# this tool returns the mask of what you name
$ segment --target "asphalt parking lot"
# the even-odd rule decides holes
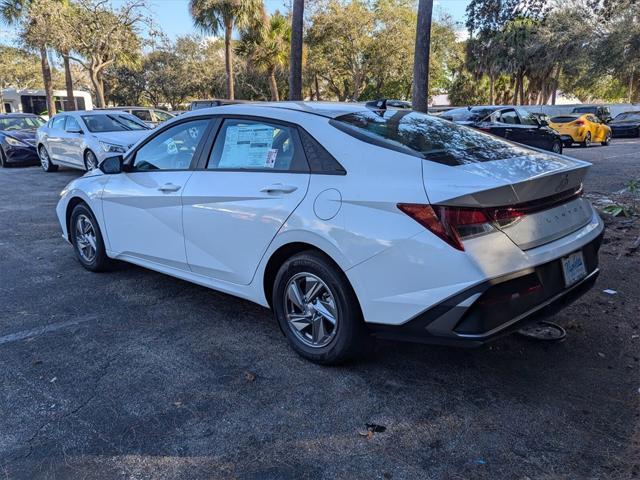
[[[611,224],[601,255],[602,276],[591,292],[555,318],[569,330],[567,340],[557,344],[535,343],[513,335],[476,351],[377,341],[360,362],[338,368],[318,367],[299,358],[287,345],[268,311],[245,301],[123,263],[107,274],[85,272],[61,237],[54,210],[60,189],[81,172],[66,170],[48,174],[32,167],[0,169],[0,478],[129,479],[427,479],[623,479],[640,477],[640,253],[623,254],[630,237],[639,235],[638,224]],[[610,147],[570,148],[564,153],[595,162],[586,184],[588,191],[619,191],[630,178],[640,176],[640,140],[615,140]],[[367,424],[385,427],[367,436]]]

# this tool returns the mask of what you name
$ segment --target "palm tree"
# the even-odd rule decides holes
[[[417,21],[415,51],[414,54],[413,83],[412,102],[413,109],[423,112],[427,112],[428,108],[428,95],[430,39],[431,24],[433,5],[433,0],[419,0]]]
[[[270,17],[265,14],[261,23],[245,30],[241,34],[240,41],[236,48],[236,53],[246,58],[257,70],[267,72],[272,100],[279,101],[279,95],[276,74],[278,70],[285,67],[289,56],[289,47],[291,32],[290,26],[286,18],[278,12]]]
[[[246,28],[255,23],[259,22],[263,7],[262,0],[190,0],[190,11],[196,25],[204,31],[216,35],[224,30],[226,77],[227,75],[227,95],[229,99],[234,99],[233,51],[231,45],[233,28]]]
[[[291,39],[290,66],[289,79],[290,86],[289,95],[290,100],[302,100],[302,67],[303,43],[304,0],[293,0]]]
[[[53,84],[50,64],[48,58],[47,42],[48,22],[40,16],[33,14],[32,9],[35,5],[36,1],[43,4],[45,0],[0,0],[0,16],[6,24],[14,26],[21,25],[23,30],[21,34],[26,44],[38,50],[40,54],[42,71],[46,97],[48,114],[51,116],[56,113],[55,103],[53,97]],[[44,5],[36,5],[43,8],[37,9],[43,11],[48,8],[51,12],[56,6]],[[60,3],[64,0],[48,0],[52,2]]]

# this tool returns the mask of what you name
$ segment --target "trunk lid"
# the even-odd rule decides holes
[[[592,209],[588,201],[575,194],[580,188],[590,163],[558,155],[531,152],[511,158],[484,162],[471,163],[450,167],[427,161],[423,165],[423,179],[427,195],[431,204],[487,209],[523,207],[528,213],[509,223],[495,225],[523,250],[529,249],[550,242],[581,228],[591,219]]]

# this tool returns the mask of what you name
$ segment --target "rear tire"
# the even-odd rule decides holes
[[[359,351],[365,336],[364,325],[357,298],[343,272],[321,253],[313,251],[306,251],[293,256],[282,265],[276,276],[274,283],[272,303],[276,318],[291,346],[299,355],[315,363],[329,365],[342,363],[354,357]]]
[[[54,164],[51,160],[49,154],[43,144],[38,148],[38,152],[41,164],[42,169],[46,172],[54,172],[58,170],[58,166]]]
[[[69,228],[69,233],[70,239],[77,257],[83,267],[90,271],[97,272],[106,271],[112,261],[107,255],[99,225],[89,207],[84,203],[80,203],[73,208]]]
[[[581,141],[581,147],[586,148],[588,148],[591,144],[591,136],[590,132],[587,132],[587,133],[583,141],[582,143]]]

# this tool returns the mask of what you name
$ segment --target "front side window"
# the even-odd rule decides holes
[[[51,122],[51,128],[54,129],[58,130],[62,130],[64,129],[65,119],[66,117],[62,115],[57,115],[59,116],[54,117]]]
[[[254,170],[301,171],[307,170],[306,161],[297,150],[294,139],[294,133],[290,127],[263,122],[232,119],[234,120],[225,120],[218,135],[207,166],[208,169],[229,170],[245,169]]]
[[[507,124],[520,124],[520,121],[517,114],[515,110],[507,110],[500,112],[500,115],[498,119],[499,122]]]
[[[518,109],[518,115],[519,113],[521,123],[525,125],[538,125],[538,123],[532,114],[527,111],[523,109]]]
[[[144,130],[149,128],[147,127],[134,117],[128,114],[118,113],[106,114],[84,115],[81,117],[89,131],[94,133],[139,130]]]
[[[388,110],[381,114],[367,110],[336,117],[330,123],[335,127],[363,141],[385,148],[410,154],[439,163],[452,166],[471,163],[499,160],[521,156],[533,155],[533,152],[490,135],[431,116],[419,112],[402,110]]]
[[[154,112],[156,117],[158,121],[162,122],[170,119],[173,116],[166,112],[159,110],[155,110]]]
[[[209,120],[201,119],[178,124],[160,133],[144,145],[136,152],[133,166],[134,170],[141,171],[168,170],[184,170],[189,168],[197,148],[204,136]]]
[[[65,126],[65,130],[68,132],[76,132],[81,131],[81,128],[79,124],[75,118],[71,117],[67,117],[66,125]]]

